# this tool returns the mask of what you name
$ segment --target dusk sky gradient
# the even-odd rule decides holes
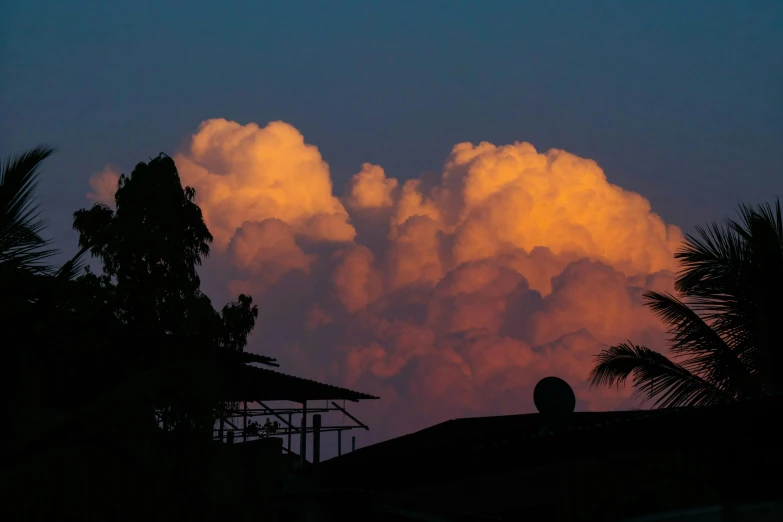
[[[783,192],[783,3],[776,1],[732,2],[703,1],[609,2],[467,2],[463,1],[391,2],[174,2],[32,1],[3,3],[0,26],[0,143],[5,154],[48,141],[60,150],[48,163],[42,187],[43,202],[53,219],[66,219],[82,203],[87,177],[110,162],[124,169],[163,150],[171,153],[202,120],[216,116],[243,122],[288,121],[321,150],[339,188],[364,161],[382,164],[395,177],[414,177],[424,170],[438,170],[452,145],[461,141],[504,143],[527,140],[541,150],[556,146],[598,161],[614,184],[642,193],[665,219],[685,227],[724,215],[740,201],[757,202]]]
[[[73,211],[87,206],[88,178],[110,164],[129,174],[135,164],[165,151],[172,156],[188,149],[188,140],[205,120],[223,118],[243,125],[281,120],[294,126],[328,163],[336,197],[366,161],[383,167],[386,176],[403,182],[426,173],[440,174],[455,143],[486,141],[498,145],[529,141],[541,154],[554,147],[597,162],[611,183],[644,196],[665,222],[687,230],[732,213],[739,202],[760,203],[783,195],[783,1],[666,1],[644,2],[403,1],[241,2],[5,1],[0,8],[0,153],[5,156],[46,142],[59,150],[44,165],[40,188],[41,203],[52,223],[48,233],[70,252],[77,241],[70,224]]]

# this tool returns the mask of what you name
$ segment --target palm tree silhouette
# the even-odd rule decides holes
[[[675,255],[682,265],[674,286],[680,298],[668,293],[646,292],[645,302],[669,328],[672,359],[646,347],[628,342],[613,346],[597,355],[595,365],[589,376],[591,386],[622,386],[630,376],[636,394],[645,400],[654,399],[655,407],[698,406],[733,401],[760,394],[780,392],[783,374],[781,332],[779,321],[783,321],[783,222],[779,199],[773,209],[768,203],[757,206],[740,205],[738,220],[726,219],[724,224],[713,223],[705,227],[697,227],[695,235],[687,235],[683,247]]]
[[[5,270],[16,269],[38,274],[51,272],[51,268],[45,261],[58,252],[49,247],[49,242],[43,239],[40,234],[46,224],[41,217],[35,197],[39,164],[54,152],[52,148],[40,146],[5,160],[0,168],[0,268]]]
[[[31,292],[40,287],[74,279],[82,268],[80,260],[90,246],[85,246],[71,259],[57,270],[47,262],[50,258],[60,253],[58,249],[51,248],[51,241],[42,238],[40,234],[48,223],[42,218],[36,197],[40,164],[55,152],[53,148],[41,145],[17,155],[8,157],[0,163],[0,282],[11,283],[16,287],[24,286]],[[55,276],[51,278],[30,278],[33,276]]]

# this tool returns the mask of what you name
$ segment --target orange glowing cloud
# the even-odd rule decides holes
[[[353,209],[380,208],[391,207],[393,204],[393,194],[399,182],[393,178],[387,178],[383,169],[380,166],[364,163],[360,172],[353,176],[348,192],[347,199],[348,206]]]
[[[430,201],[438,209],[442,225],[454,235],[454,264],[485,258],[519,249],[529,252],[542,245],[555,254],[572,253],[603,261],[630,274],[647,273],[675,268],[671,252],[683,239],[678,227],[666,226],[658,215],[651,212],[650,203],[639,195],[610,184],[596,163],[560,150],[539,153],[528,142],[499,147],[486,143],[475,146],[464,142],[454,147],[445,167],[442,184],[434,188],[429,195],[420,195],[422,201]]]
[[[292,126],[283,122],[273,122],[262,128],[254,124],[242,125],[222,119],[212,119],[202,123],[197,133],[193,135],[188,149],[175,157],[182,183],[197,188],[197,201],[219,249],[225,248],[239,227],[246,222],[259,222],[272,218],[283,220],[297,232],[331,241],[351,241],[356,233],[348,221],[348,215],[340,201],[332,195],[332,186],[328,167],[316,147],[306,144],[302,135]]]
[[[115,201],[114,197],[117,190],[120,174],[116,168],[107,164],[102,171],[93,174],[89,180],[91,191],[86,194],[86,198],[91,201],[105,204],[111,207],[115,207]]]
[[[382,167],[365,163],[346,185],[342,198],[334,197],[328,165],[294,127],[279,121],[263,127],[220,120],[204,121],[185,151],[175,157],[183,182],[196,188],[198,202],[218,244],[218,255],[227,255],[240,275],[232,274],[231,289],[252,293],[262,312],[250,347],[278,357],[288,371],[380,394],[385,400],[365,411],[384,438],[454,416],[532,412],[532,388],[545,375],[563,376],[575,389],[581,410],[628,406],[630,391],[588,390],[586,380],[594,355],[607,345],[630,339],[663,349],[665,333],[661,324],[641,303],[644,290],[673,290],[674,252],[683,237],[678,227],[665,224],[642,196],[613,185],[595,162],[558,149],[540,153],[528,142],[499,146],[488,143],[456,145],[448,156],[438,184],[388,178]]]
[[[344,253],[341,262],[335,269],[332,276],[335,292],[343,306],[351,313],[366,308],[369,303],[374,301],[382,292],[382,281],[373,266],[374,256],[371,250],[361,245],[356,245]]]
[[[278,219],[267,219],[260,222],[247,222],[237,229],[229,244],[229,250],[234,264],[249,275],[266,284],[274,283],[283,275],[293,270],[298,270],[307,273],[313,260],[312,256],[307,256],[296,243],[294,233],[290,225]]]

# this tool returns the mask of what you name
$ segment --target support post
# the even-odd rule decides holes
[[[290,454],[291,450],[292,452],[291,441],[293,428],[292,423],[292,415],[290,412],[288,415],[288,426],[289,426],[287,438],[287,448]]]
[[[355,451],[355,447],[356,443],[355,436],[352,436],[352,448],[351,450],[352,452]]]
[[[245,401],[242,403],[244,404],[243,417],[243,442],[247,442],[247,402]]]
[[[302,415],[300,435],[300,460],[301,466],[303,469],[306,461],[306,430],[307,424],[306,420],[307,416],[307,402],[303,400],[302,407]]]
[[[316,467],[320,461],[320,446],[321,424],[321,414],[316,414],[313,418],[313,463]]]
[[[338,442],[337,446],[338,452],[338,456],[341,456],[341,436],[342,430],[337,430],[338,438]]]
[[[233,444],[234,440],[234,431],[232,430],[228,430],[227,435],[227,441],[226,439],[227,444]]]
[[[219,438],[221,443],[223,442],[224,438],[224,427],[225,421],[223,416],[221,415],[219,423]]]

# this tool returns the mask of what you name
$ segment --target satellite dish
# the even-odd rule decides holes
[[[534,389],[534,403],[539,412],[546,415],[564,415],[574,412],[576,400],[573,390],[564,380],[553,376],[543,378],[538,382]]]

